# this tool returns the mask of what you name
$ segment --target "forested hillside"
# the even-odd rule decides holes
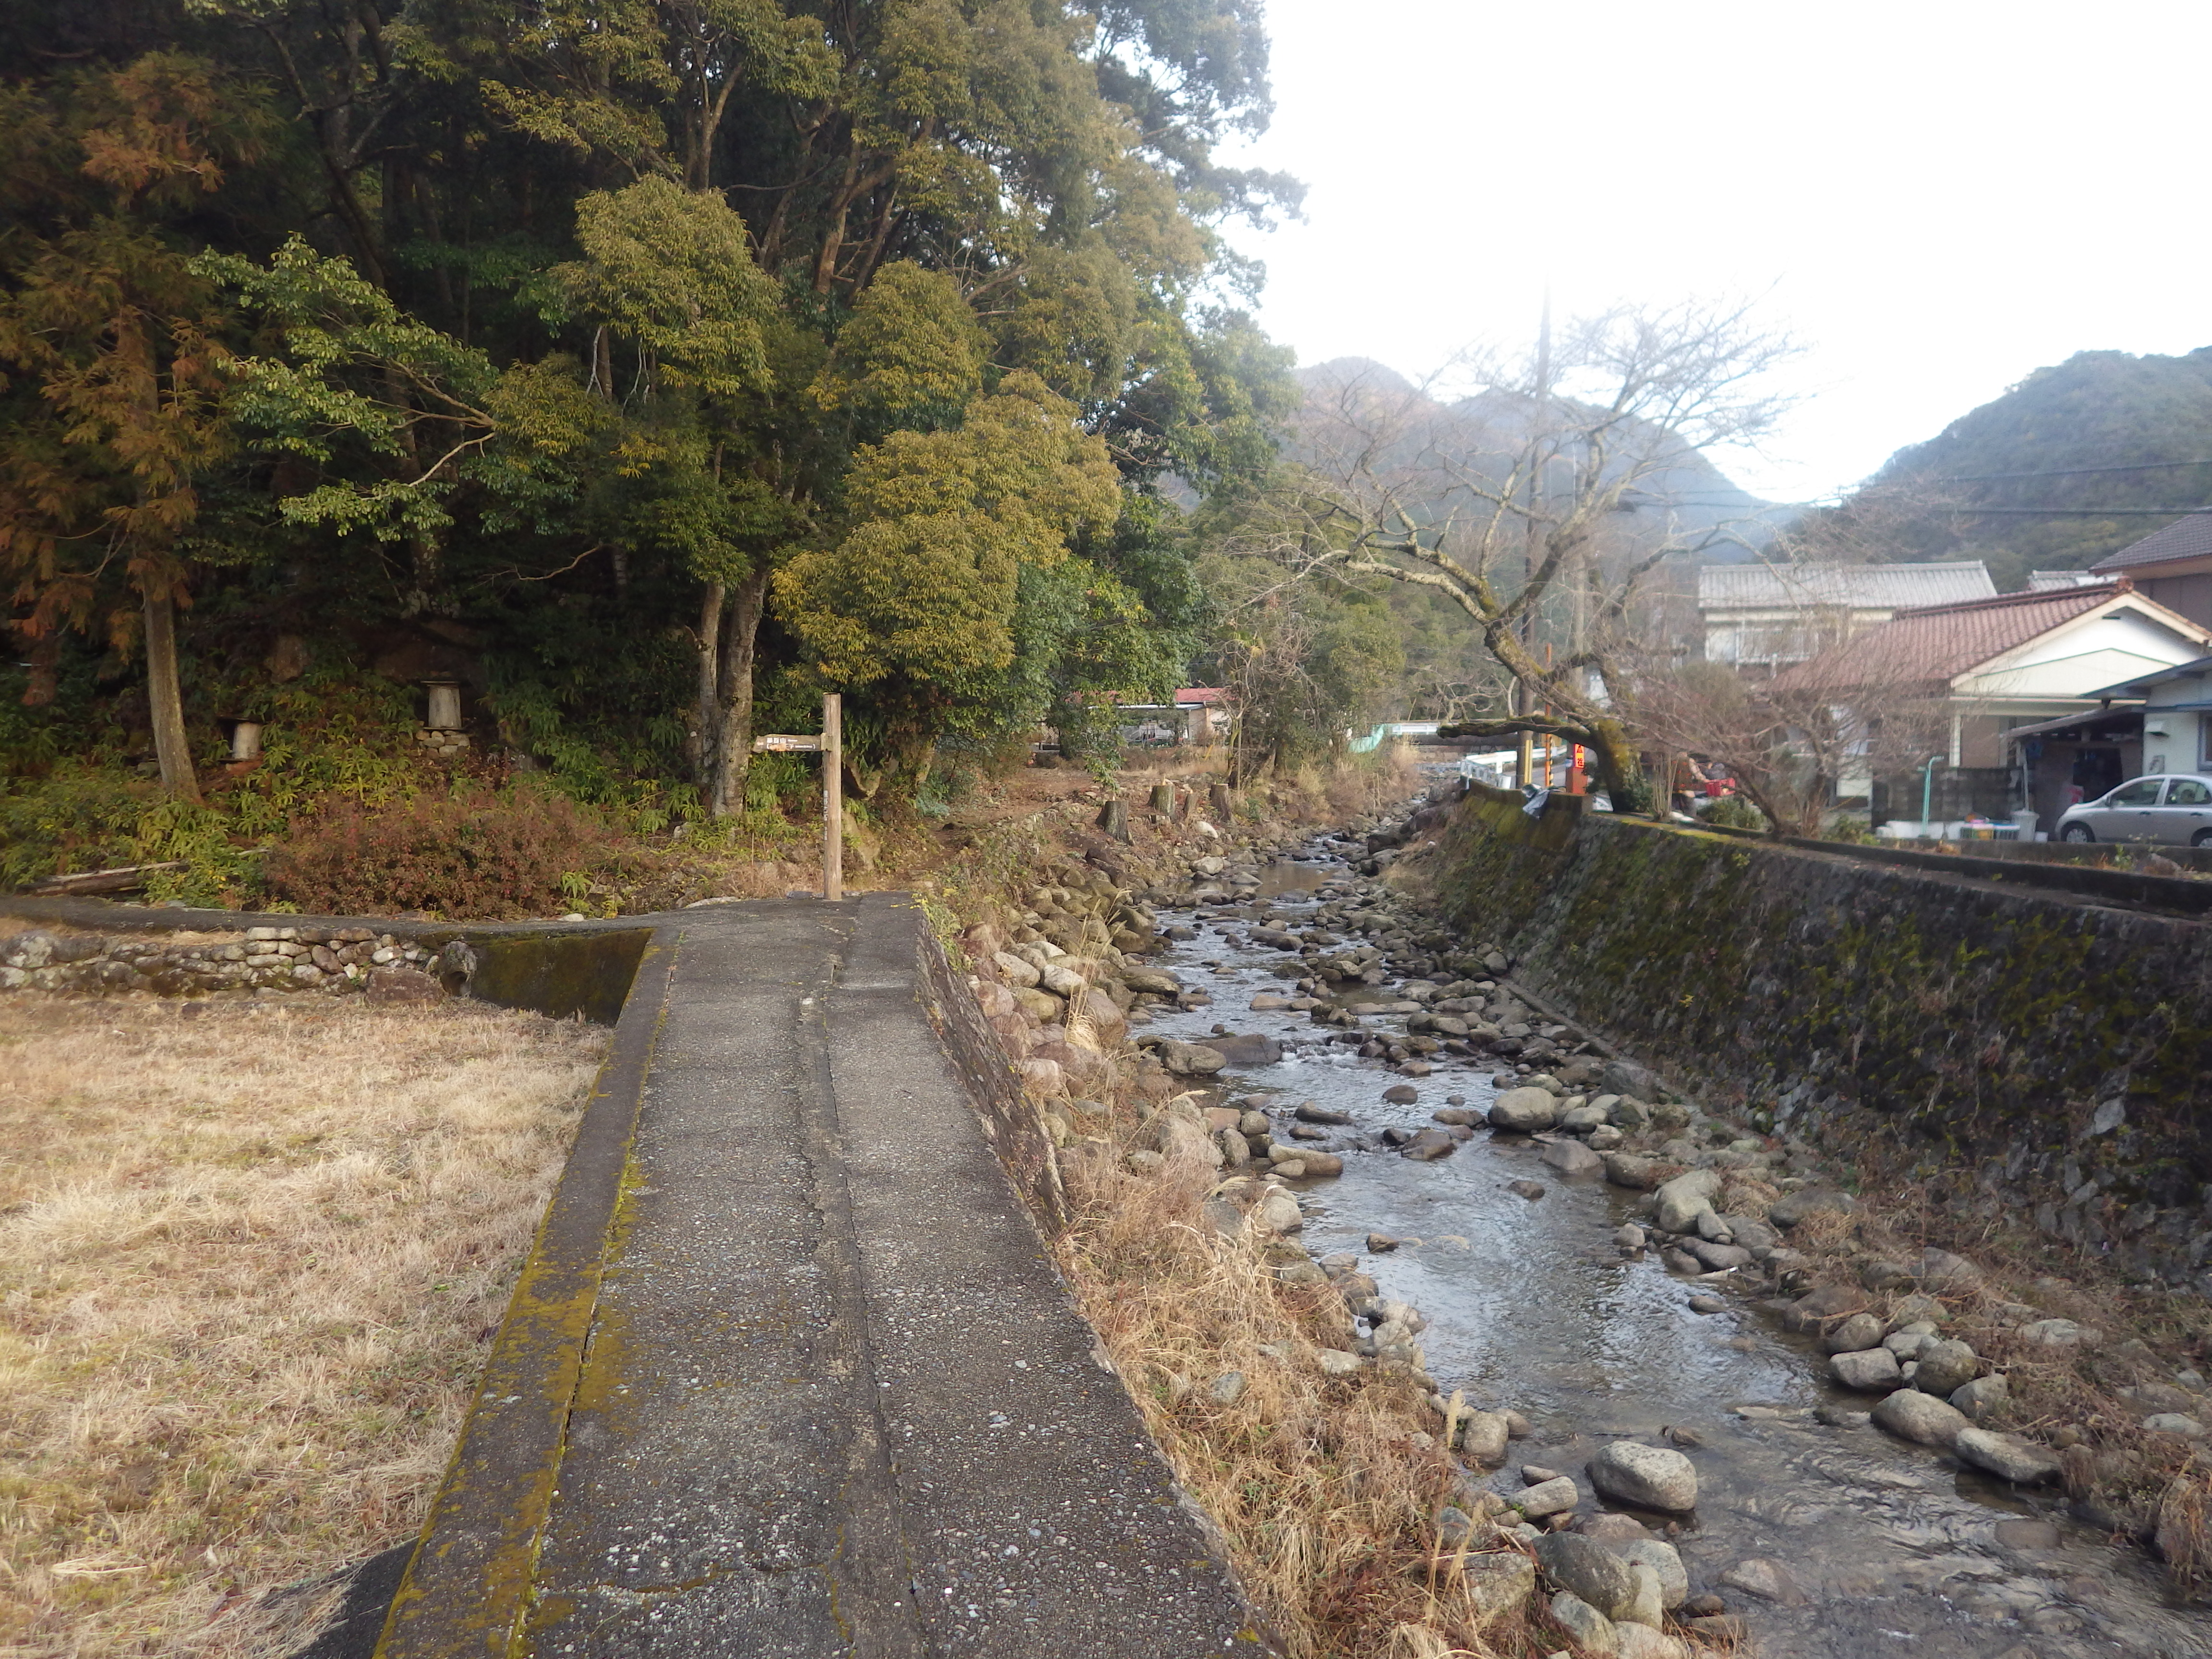
[[[854,786],[865,800],[926,798],[941,757],[1015,744],[1048,717],[1077,748],[1103,694],[1164,691],[1212,643],[1193,545],[1161,480],[1210,495],[1271,464],[1270,429],[1294,404],[1286,361],[1232,304],[1251,276],[1224,252],[1215,227],[1294,202],[1288,180],[1216,165],[1216,144],[1266,123],[1266,42],[1249,0],[1121,0],[1091,9],[1004,0],[629,0],[612,5],[290,0],[24,0],[0,15],[0,539],[14,650],[0,680],[7,875],[252,837],[337,791],[365,799],[402,788],[425,677],[459,679],[481,781],[538,769],[572,797],[658,823],[767,812],[811,791],[808,763],[748,757],[754,731],[810,726],[822,690],[846,692]],[[267,723],[262,762],[227,767],[224,732],[239,720]]]
[[[2002,396],[1963,416],[1935,438],[1898,452],[1864,489],[1863,512],[1896,548],[1888,556],[1917,559],[1983,558],[2002,591],[2025,587],[2029,570],[2079,568],[2160,527],[2178,510],[2212,502],[2212,346],[2178,356],[2087,351],[2033,373]]]

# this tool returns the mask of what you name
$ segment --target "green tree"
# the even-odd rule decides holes
[[[885,775],[900,788],[911,788],[927,775],[930,747],[958,709],[988,701],[1015,659],[1018,605],[1024,568],[1048,570],[1070,558],[1070,543],[1087,526],[1109,526],[1120,512],[1120,482],[1101,441],[1079,428],[1073,406],[1030,375],[1016,373],[994,394],[975,400],[958,426],[935,432],[902,431],[861,450],[846,490],[847,527],[836,543],[797,555],[776,579],[778,606],[827,684],[871,689],[887,721]],[[871,796],[884,778],[859,779]]]
[[[163,786],[186,800],[200,799],[185,719],[176,633],[177,609],[190,602],[191,568],[185,542],[199,514],[203,477],[230,447],[220,402],[225,319],[210,285],[196,273],[173,227],[263,145],[265,129],[258,104],[204,62],[179,55],[151,54],[118,70],[72,76],[47,104],[15,88],[0,95],[9,207],[21,216],[0,246],[8,288],[0,300],[0,363],[13,372],[0,439],[0,560],[14,580],[19,630],[35,637],[101,616],[118,648],[143,648],[154,740]],[[116,577],[137,603],[118,603]]]

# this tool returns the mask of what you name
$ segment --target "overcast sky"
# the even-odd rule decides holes
[[[1738,482],[1775,500],[1808,499],[1847,485],[2038,368],[2087,349],[2176,354],[2212,343],[2212,242],[2203,193],[2212,6],[2201,0],[2057,5],[2045,0],[1863,0],[1853,6],[1711,1],[1497,4],[1446,0],[1267,0],[1278,113],[1249,162],[1293,173],[1310,184],[1305,222],[1236,240],[1269,266],[1261,320],[1305,362],[1364,355],[1417,376],[1468,343],[1532,336],[1547,273],[1559,313],[1727,293],[1765,293],[1768,313],[1810,348],[1788,377],[1808,398],[1762,455],[1716,457]]]

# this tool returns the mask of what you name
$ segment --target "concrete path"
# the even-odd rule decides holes
[[[670,921],[644,954],[609,1063],[378,1652],[385,1659],[506,1656],[1145,1656],[1256,1651],[1252,1615],[1190,1516],[1046,1256],[918,994],[919,909],[894,895],[830,904],[786,902],[718,907]]]

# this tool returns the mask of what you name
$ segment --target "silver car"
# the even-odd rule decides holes
[[[2196,775],[2146,776],[2123,784],[2100,799],[2075,805],[2062,814],[2053,832],[2054,840],[2073,842],[2140,842],[2191,846],[2212,846],[2212,776]]]

